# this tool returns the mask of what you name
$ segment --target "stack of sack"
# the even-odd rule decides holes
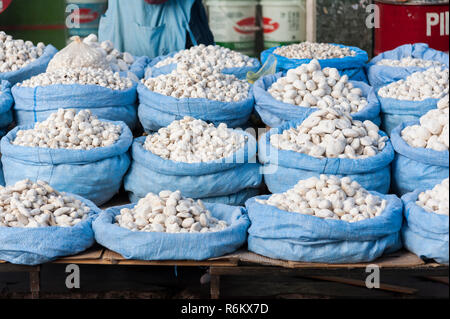
[[[261,53],[261,60],[263,65],[271,55],[275,57],[277,61],[277,72],[286,72],[290,69],[294,69],[303,64],[307,64],[313,59],[319,60],[321,67],[325,68],[329,67],[338,69],[341,75],[347,75],[350,80],[367,82],[367,77],[365,73],[365,64],[368,60],[368,54],[359,48],[337,44],[302,42],[304,43],[294,44],[267,49]]]
[[[172,122],[167,128],[161,128],[158,132],[148,136],[135,139],[131,150],[132,162],[124,181],[125,190],[129,192],[130,200],[135,202],[144,197],[149,193],[158,193],[163,190],[179,190],[186,196],[210,202],[234,205],[243,205],[247,199],[258,194],[262,178],[259,165],[256,160],[257,148],[256,139],[248,133],[241,130],[230,129],[223,123],[216,127],[201,120],[187,117],[181,120]]]
[[[69,45],[55,55],[48,65],[46,72],[20,82],[13,87],[12,92],[15,102],[14,108],[17,125],[25,125],[44,120],[59,108],[90,109],[97,117],[114,121],[122,120],[133,130],[138,125],[137,114],[137,95],[136,91],[138,76],[143,76],[144,69],[149,59],[145,57],[136,58],[127,53],[122,53],[114,49],[109,41],[98,44],[95,37],[90,36],[81,41],[80,37],[74,37]]]
[[[352,114],[353,118],[357,120],[369,120],[380,126],[380,104],[373,88],[363,82],[355,81],[349,81],[347,75],[341,76],[337,68],[321,68],[318,60],[314,59],[309,62],[287,72],[264,76],[257,81],[253,87],[255,99],[255,108],[264,123],[270,127],[279,127],[288,121],[304,119],[316,110],[331,107],[337,107]]]
[[[181,120],[185,115],[216,124],[224,123],[231,127],[242,127],[247,124],[254,107],[254,99],[249,83],[244,79],[248,71],[256,71],[259,67],[259,62],[249,57],[222,47],[200,45],[170,55],[157,58],[151,61],[146,71],[146,78],[142,80],[137,89],[139,98],[138,116],[143,127],[146,132],[154,132],[176,120]]]
[[[381,105],[383,129],[390,135],[395,128],[402,123],[416,120],[432,109],[436,108],[437,101],[448,93],[449,59],[448,54],[431,49],[426,44],[418,44],[401,46],[391,51],[386,52],[374,58],[367,66],[370,84],[374,87],[378,95]]]
[[[16,127],[3,137],[0,144],[4,177],[7,185],[11,185],[23,179],[29,179],[33,181],[43,180],[58,190],[79,195],[100,205],[111,199],[119,190],[122,184],[123,177],[128,169],[130,162],[128,151],[132,143],[132,133],[124,122],[113,122],[97,119],[88,109],[77,112],[73,109],[59,109],[46,120],[35,124]]]

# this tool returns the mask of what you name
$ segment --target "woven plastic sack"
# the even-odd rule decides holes
[[[270,127],[277,127],[284,124],[288,121],[304,119],[319,109],[314,107],[308,108],[286,103],[277,100],[267,91],[273,83],[283,76],[282,72],[275,75],[269,75],[261,78],[253,85],[253,93],[255,97],[255,109],[265,124]],[[360,88],[363,92],[363,96],[367,98],[368,104],[362,111],[352,114],[352,117],[356,120],[369,120],[380,126],[381,121],[379,116],[380,110],[380,104],[373,88],[363,82],[355,81],[351,81],[355,88]]]
[[[2,79],[0,89],[0,137],[3,136],[2,132],[5,132],[10,124],[13,122],[12,108],[14,103],[14,100],[12,96],[9,82]]]
[[[415,148],[406,143],[401,136],[401,131],[407,126],[416,125],[420,121],[414,121],[401,124],[391,133],[391,141],[395,151],[395,157],[392,166],[393,189],[398,195],[403,196],[404,194],[412,192],[418,189],[429,189],[433,187],[449,176],[449,151],[436,151],[431,149],[421,148]]]
[[[259,161],[264,164],[264,179],[267,186],[271,193],[280,193],[292,188],[301,180],[314,176],[318,177],[322,174],[335,175],[341,177],[348,176],[362,185],[365,189],[379,192],[384,194],[388,192],[390,184],[390,164],[394,157],[394,151],[389,139],[386,143],[386,146],[381,152],[374,156],[363,159],[318,158],[292,151],[280,150],[274,147],[270,143],[270,136],[274,134],[280,134],[285,130],[296,127],[304,121],[302,120],[288,122],[277,128],[272,129],[261,137],[259,143]],[[385,136],[385,133],[380,131],[381,136]]]
[[[128,259],[149,260],[204,260],[209,258],[218,257],[235,251],[239,248],[246,242],[247,234],[247,230],[250,224],[244,208],[229,206],[221,204],[211,204],[205,203],[206,208],[211,211],[212,215],[219,219],[224,220],[228,223],[229,227],[224,230],[219,232],[203,233],[180,233],[134,232],[119,226],[115,223],[114,217],[118,214],[122,208],[133,208],[134,204],[111,208],[101,213],[93,224],[96,241],[105,247],[120,254]]]
[[[155,67],[158,63],[166,59],[174,56],[177,52],[173,52],[173,53],[155,58],[149,63],[147,68],[145,72],[145,78],[152,77],[156,77],[163,74],[167,74],[171,72],[176,69],[177,65],[178,64],[174,63],[165,66],[159,67]],[[260,62],[255,58],[251,58],[253,65],[252,67],[244,66],[246,67],[225,68],[221,73],[234,75],[240,79],[245,79],[249,71],[257,72],[261,66]]]
[[[433,259],[438,262],[444,264],[449,264],[449,216],[432,213],[426,211],[415,203],[419,194],[427,189],[421,189],[404,195],[402,198],[404,205],[405,222],[402,229],[402,237],[405,248],[412,252],[421,258],[426,259]]]
[[[356,47],[345,46],[338,44],[333,44],[342,48],[348,48],[356,52],[356,56],[353,56],[341,58],[336,58],[324,60],[318,60],[322,68],[329,67],[338,69],[341,75],[347,74],[350,80],[368,82],[364,68],[365,64],[368,60],[368,53]],[[286,71],[290,69],[294,69],[303,64],[309,63],[312,59],[291,59],[272,53],[279,47],[274,47],[261,52],[261,60],[263,65],[269,56],[270,55],[274,55],[277,60],[277,72]]]
[[[428,47],[428,45],[424,43],[417,43],[415,44],[408,44],[400,46],[393,50],[388,51],[381,54],[372,59],[366,66],[366,70],[370,85],[377,89],[407,77],[413,73],[425,70],[427,68],[415,67],[394,67],[390,66],[376,65],[380,61],[385,59],[396,60],[400,60],[404,58],[409,57],[420,59],[436,61],[440,62],[448,67],[449,65],[449,56],[445,53]]]
[[[60,108],[70,108],[78,110],[85,109],[90,109],[92,113],[101,119],[116,121],[123,121],[133,130],[136,126],[138,121],[137,116],[137,97],[136,88],[137,84],[133,84],[133,87],[125,90],[114,90],[105,87],[94,85],[81,85],[77,84],[69,85],[56,84],[56,85],[33,87],[35,88],[14,86],[12,92],[15,102],[14,111],[16,121],[18,125],[25,125],[42,121],[46,119]]]
[[[147,66],[151,60],[147,57],[143,56],[144,57],[134,57],[135,59],[134,63],[130,66],[129,71],[127,72],[120,72],[122,76],[127,76],[128,72],[129,72],[133,73],[139,79],[145,78],[144,77],[145,73],[145,70]]]
[[[44,50],[43,55],[37,59],[19,70],[1,73],[0,74],[0,80],[7,80],[11,85],[15,85],[15,84],[23,81],[46,71],[48,63],[58,51],[55,47],[51,45],[47,45]]]
[[[0,227],[0,259],[14,264],[31,265],[37,265],[49,262],[61,257],[75,255],[91,247],[95,243],[92,227],[93,220],[100,214],[101,210],[88,200],[78,196],[67,194],[80,200],[91,209],[89,218],[72,227],[61,227],[57,226],[33,228],[20,228]]]
[[[123,177],[128,169],[130,162],[128,151],[132,143],[132,134],[128,127],[122,122],[112,122],[122,127],[122,133],[118,141],[107,147],[101,147],[87,150],[56,149],[20,146],[11,143],[15,138],[17,131],[23,129],[31,129],[33,125],[17,127],[8,133],[1,141],[2,161],[6,184],[10,185],[27,178],[33,181],[44,180],[57,190],[76,194],[88,199],[99,205],[103,204],[113,197],[120,189]]]
[[[166,127],[173,121],[182,119],[183,117],[188,116],[216,124],[225,123],[230,128],[241,127],[247,123],[253,110],[254,104],[254,98],[251,88],[249,91],[248,98],[238,102],[225,102],[210,100],[203,98],[186,98],[180,99],[164,95],[151,91],[140,82],[137,89],[139,100],[138,117],[145,131],[150,132],[156,131],[162,127]]]
[[[308,215],[283,211],[273,206],[258,203],[255,199],[266,199],[270,196],[263,196],[252,198],[245,203],[251,223],[249,230],[248,250],[271,258],[287,260],[307,262],[338,263],[352,263],[373,261],[385,253],[393,252],[401,248],[400,230],[402,223],[402,201],[394,195],[384,195],[374,192],[370,193],[387,200],[388,204],[383,213],[377,217],[353,223],[337,220],[328,220]]]
[[[256,161],[256,154],[257,150],[256,141],[249,133],[241,132],[249,138],[245,146],[229,157],[205,163],[184,163],[164,159],[144,149],[143,145],[146,137],[140,137],[134,140],[132,148],[132,164],[124,180],[125,190],[132,194],[131,199],[135,200],[145,197],[149,192],[157,194],[163,190],[180,190],[185,197],[200,199],[210,198],[212,201],[215,197],[218,201],[233,205],[243,204],[247,198],[232,195],[250,188],[258,189],[262,181],[262,176],[260,172],[260,166]],[[254,191],[248,194],[253,195]]]

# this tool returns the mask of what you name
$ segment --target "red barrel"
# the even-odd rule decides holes
[[[436,3],[432,3],[423,1],[407,2],[400,3],[395,1],[375,0],[379,16],[379,27],[375,29],[375,39],[374,54],[377,55],[383,52],[394,49],[399,46],[405,44],[420,43],[418,42],[426,43],[432,48],[445,52],[449,52],[449,2],[436,1]]]

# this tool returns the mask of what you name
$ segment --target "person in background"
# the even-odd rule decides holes
[[[105,14],[101,18],[99,28],[99,41],[111,40],[114,44],[115,48],[123,52],[128,52],[136,56],[147,56],[151,58],[188,48],[194,45],[203,44],[207,45],[214,44],[214,38],[209,28],[207,16],[201,0],[108,0],[108,8]]]

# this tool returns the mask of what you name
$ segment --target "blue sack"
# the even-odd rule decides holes
[[[128,127],[122,122],[113,122],[113,124],[122,126],[122,133],[118,141],[111,146],[96,148],[89,150],[56,149],[19,146],[11,143],[15,138],[18,130],[31,129],[33,125],[17,127],[9,132],[1,141],[2,161],[6,184],[10,185],[27,178],[33,181],[42,180],[47,182],[57,190],[76,194],[88,199],[99,205],[103,204],[113,197],[120,189],[123,177],[128,169],[130,162],[128,151],[132,143],[132,134]]]
[[[25,125],[43,121],[60,108],[81,110],[82,109],[90,109],[92,113],[101,119],[113,121],[123,121],[133,130],[137,124],[137,97],[136,88],[137,84],[133,84],[133,87],[125,90],[114,90],[100,86],[94,85],[82,85],[78,84],[68,85],[57,84],[55,85],[33,87],[35,88],[14,86],[12,92],[15,101],[14,112],[17,125]]]
[[[100,214],[101,210],[95,206],[92,202],[76,195],[66,194],[80,200],[91,209],[89,218],[80,222],[72,227],[61,227],[57,226],[33,228],[24,228],[0,227],[0,259],[14,264],[31,265],[37,265],[49,262],[62,257],[75,255],[86,250],[94,244],[94,233],[92,229],[92,221]]]
[[[270,127],[278,127],[291,120],[302,120],[319,109],[314,107],[308,108],[285,103],[272,97],[268,90],[272,84],[282,77],[282,73],[278,73],[274,75],[268,75],[261,78],[253,85],[253,93],[255,97],[255,109],[265,124]],[[359,88],[363,91],[363,96],[367,98],[368,104],[362,111],[352,114],[353,119],[362,121],[369,120],[380,126],[381,121],[379,116],[380,110],[380,104],[373,88],[363,82],[351,81],[354,87]]]
[[[155,58],[149,63],[147,68],[145,72],[145,78],[152,77],[157,77],[157,76],[170,73],[177,68],[177,64],[175,63],[160,67],[155,67],[158,63],[166,59],[174,56],[178,52],[173,52],[170,54],[166,55]],[[261,68],[261,63],[255,58],[251,58],[253,65],[252,67],[244,66],[246,67],[241,67],[227,68],[220,71],[225,74],[235,75],[238,79],[246,79],[247,74],[249,71],[256,72]]]
[[[3,168],[0,160],[0,186],[5,186],[5,182],[3,172]]]
[[[205,203],[206,208],[211,211],[212,215],[217,218],[226,221],[229,226],[223,231],[207,233],[165,233],[132,231],[121,227],[116,224],[114,219],[120,212],[121,208],[133,208],[135,204],[127,205],[119,207],[114,207],[102,212],[98,218],[94,221],[93,226],[96,241],[103,246],[120,254],[127,259],[150,260],[203,260],[221,256],[235,251],[239,248],[246,242],[247,234],[247,230],[250,224],[244,207],[234,207],[221,204],[211,204]]]
[[[382,128],[390,137],[393,130],[402,123],[417,120],[429,111],[437,108],[437,104],[440,99],[429,98],[422,101],[414,101],[398,100],[391,98],[383,98],[377,94],[381,105],[381,116]]]
[[[415,148],[406,143],[401,136],[401,131],[408,126],[419,124],[419,121],[414,121],[401,124],[392,132],[391,141],[395,151],[395,157],[392,166],[393,189],[398,195],[402,196],[407,193],[415,191],[417,189],[429,189],[433,187],[449,176],[449,151],[436,151],[431,149],[421,148]]]
[[[46,71],[48,64],[53,57],[58,51],[55,47],[51,45],[47,45],[44,50],[43,55],[37,59],[19,70],[1,73],[0,74],[0,80],[7,80],[11,85],[15,85],[15,84],[23,81],[41,73],[47,72]]]
[[[5,132],[8,127],[13,121],[12,109],[14,102],[11,92],[10,85],[8,81],[2,80],[0,90],[0,137],[3,136],[2,132]]]
[[[384,195],[374,192],[370,193],[387,200],[388,204],[383,213],[377,217],[353,223],[340,220],[328,220],[312,216],[284,211],[273,206],[257,203],[256,199],[266,200],[269,196],[263,196],[252,198],[245,203],[251,223],[249,230],[248,249],[253,252],[275,259],[309,262],[338,263],[352,263],[373,261],[385,253],[393,252],[401,248],[400,230],[402,223],[402,201],[394,195]]]
[[[322,68],[330,67],[338,69],[341,75],[347,74],[350,80],[368,82],[364,68],[365,64],[368,60],[368,54],[359,48],[337,44],[332,44],[342,48],[348,48],[356,52],[356,56],[352,56],[343,58],[337,58],[322,60],[318,60]],[[277,71],[286,71],[290,69],[294,69],[303,64],[309,63],[312,59],[291,59],[272,53],[279,47],[273,47],[262,52],[260,57],[263,65],[270,55],[274,55],[277,60]]]
[[[145,72],[145,70],[150,60],[148,57],[144,56],[142,57],[134,57],[135,59],[134,63],[131,65],[128,72],[120,72],[121,76],[126,77],[127,77],[127,73],[130,72],[134,74],[139,79],[140,79],[144,78]]]
[[[259,161],[264,164],[263,172],[264,174],[264,180],[271,193],[281,193],[292,188],[300,181],[314,176],[318,178],[321,174],[336,175],[341,178],[347,176],[360,183],[363,188],[385,194],[388,192],[390,184],[390,164],[394,157],[394,150],[389,140],[386,141],[386,146],[381,152],[374,156],[363,159],[317,158],[304,154],[292,151],[280,150],[274,147],[270,143],[270,135],[279,134],[288,129],[296,127],[304,121],[302,120],[288,122],[277,128],[272,129],[261,137],[259,143]],[[387,135],[380,131],[381,136]]]
[[[186,98],[180,99],[164,95],[151,91],[140,82],[137,89],[139,100],[138,117],[145,131],[150,132],[156,131],[163,127],[167,126],[172,122],[188,116],[210,122],[216,125],[224,123],[231,128],[241,127],[247,123],[252,113],[254,105],[254,99],[251,87],[247,99],[237,102],[225,102],[210,100],[203,98]]]
[[[405,248],[412,252],[421,258],[426,259],[433,259],[442,264],[449,264],[449,216],[432,213],[426,211],[415,203],[419,194],[427,189],[421,189],[404,195],[402,198],[404,205],[405,222],[402,229],[402,237]]]
[[[393,82],[404,79],[413,73],[420,71],[423,71],[427,68],[415,67],[395,67],[379,65],[375,65],[383,59],[400,60],[407,57],[409,57],[420,59],[436,61],[440,62],[448,67],[449,65],[449,56],[443,52],[429,48],[427,44],[423,43],[417,43],[415,44],[408,44],[400,46],[393,50],[385,52],[372,59],[366,66],[366,70],[370,85],[374,87],[376,90]]]
[[[157,194],[163,190],[180,190],[183,196],[196,199],[216,198],[219,202],[223,202],[232,205],[242,204],[248,198],[242,198],[246,193],[242,193],[237,196],[232,195],[247,189],[258,189],[262,181],[262,176],[260,172],[260,165],[256,162],[257,144],[255,139],[249,134],[243,131],[241,132],[249,138],[245,146],[229,157],[205,163],[184,163],[164,159],[143,148],[146,137],[135,138],[132,148],[132,161],[130,169],[124,180],[125,190],[131,194],[130,198],[134,201],[144,197],[150,192]],[[249,196],[255,193],[250,191]]]

